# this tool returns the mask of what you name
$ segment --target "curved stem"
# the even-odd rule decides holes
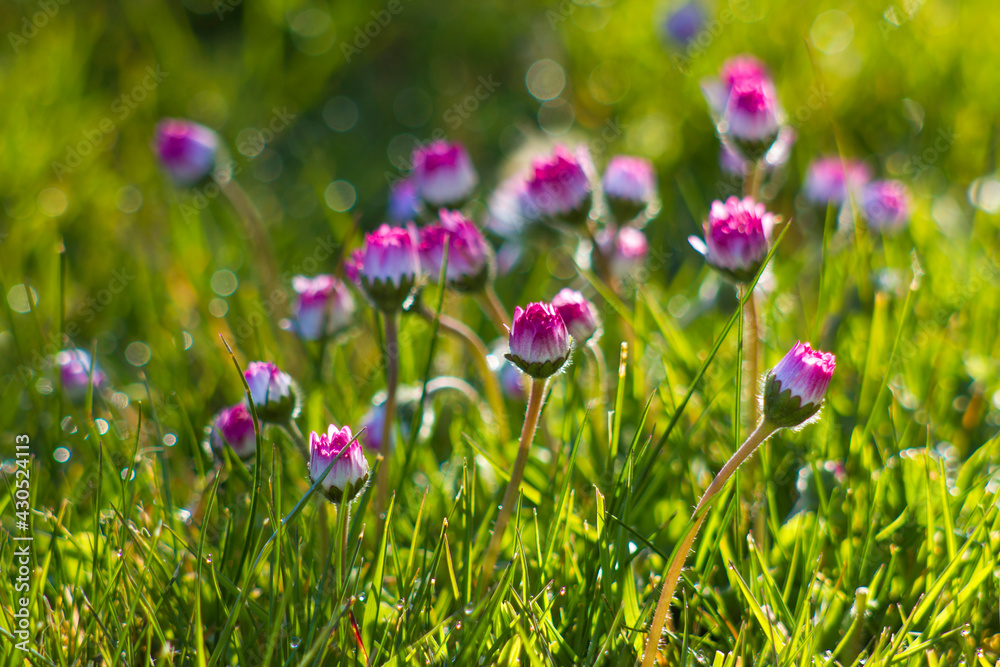
[[[506,414],[498,378],[491,370],[487,361],[488,350],[483,342],[470,327],[459,321],[443,314],[438,317],[438,326],[444,331],[462,340],[471,351],[479,373],[482,377],[484,391],[496,424],[501,442],[506,443],[510,438],[510,430],[506,418]],[[419,313],[426,321],[433,322],[435,314],[425,307],[421,307]]]
[[[495,291],[493,284],[489,283],[477,297],[478,301],[500,335],[506,334],[505,326],[509,326],[511,322],[510,317]]]
[[[341,544],[340,545],[341,554],[340,558],[341,562],[341,567],[342,597],[347,588],[347,583],[349,571],[349,566],[347,562],[350,519],[350,501],[342,502],[338,507],[338,521],[342,522]]]
[[[674,549],[663,580],[663,587],[654,614],[642,662],[642,667],[651,667],[655,661],[660,637],[664,626],[672,627],[672,622],[669,616],[669,607],[687,556],[707,515],[712,502],[735,471],[777,428],[763,419],[740,448],[732,456],[707,487],[693,513],[683,540]]]
[[[306,440],[294,419],[289,419],[289,421],[283,426],[303,456],[307,466],[311,458],[309,448]]]
[[[227,180],[220,179],[216,181],[225,195],[244,223],[254,253],[258,260],[262,283],[266,293],[262,298],[273,300],[272,296],[282,290],[276,281],[280,274],[261,215],[249,196],[234,178],[231,177]],[[282,310],[276,314],[276,320],[285,314],[282,303],[274,303],[275,307]]]
[[[390,472],[390,463],[392,456],[392,426],[396,411],[396,397],[398,381],[398,358],[399,352],[397,326],[397,313],[384,313],[385,342],[386,396],[382,438],[383,448],[385,454],[378,470],[376,482],[377,488],[377,510],[376,515],[380,517],[386,506],[389,494]]]
[[[750,424],[756,424],[759,417],[758,411],[759,407],[757,397],[759,377],[759,369],[760,345],[758,321],[755,294],[751,292],[745,303],[744,314],[747,326],[746,351],[748,378],[747,384],[748,388]],[[744,293],[749,287],[743,285],[742,289]]]
[[[498,558],[504,534],[516,501],[531,444],[533,440],[542,408],[548,379],[533,379],[530,386],[527,411],[520,438],[518,452],[510,480],[505,491],[481,572],[478,587],[478,597],[482,596],[491,581],[494,567]]]
[[[602,443],[607,441],[606,431],[608,390],[607,379],[607,366],[604,354],[595,340],[591,338],[587,343],[586,348],[593,360],[597,387],[597,395],[594,416],[596,429],[595,438]]]

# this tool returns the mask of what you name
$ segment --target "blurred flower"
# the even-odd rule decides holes
[[[871,177],[870,170],[862,161],[843,159],[838,156],[826,156],[814,160],[807,169],[804,186],[805,195],[813,203],[825,205],[829,202],[840,204],[846,203],[850,191],[855,192],[867,184]]]
[[[155,130],[154,145],[155,151],[160,163],[174,181],[180,185],[193,185],[209,175],[214,166],[220,140],[214,131],[202,125],[190,121],[167,118],[160,121]]]
[[[655,199],[657,189],[655,168],[650,160],[638,157],[619,155],[610,160],[602,180],[605,195],[615,219],[620,223],[625,223],[635,218]]]
[[[834,354],[813,350],[809,343],[798,342],[768,374],[765,383],[763,402],[764,419],[777,427],[794,427],[805,423],[818,413],[835,369],[835,359]]]
[[[755,57],[749,54],[740,54],[725,61],[720,71],[719,77],[710,77],[703,79],[700,83],[703,94],[714,117],[721,116],[726,108],[733,87],[738,83],[756,83],[762,81],[771,82],[770,75],[765,65]]]
[[[278,369],[274,362],[257,362],[249,363],[244,374],[254,404],[259,418],[263,421],[280,424],[286,424],[299,412],[298,399],[298,391],[291,377]]]
[[[227,443],[239,458],[246,459],[254,456],[256,451],[256,440],[253,419],[245,403],[241,402],[219,412],[212,421],[210,442],[213,450],[221,454]]]
[[[104,372],[94,363],[88,353],[79,349],[68,349],[59,352],[56,356],[56,364],[59,369],[61,383],[64,394],[72,401],[77,401],[85,399],[90,381],[91,369],[93,370],[93,382],[95,391],[105,385],[106,379]]]
[[[311,480],[315,483],[327,469],[331,469],[320,485],[328,500],[336,504],[353,500],[367,484],[369,476],[369,467],[359,440],[352,440],[354,436],[349,426],[339,429],[330,423],[327,433],[310,432],[309,443],[310,456],[309,471]]]
[[[907,188],[902,182],[894,180],[884,180],[871,182],[864,189],[861,196],[861,207],[872,229],[882,233],[898,231],[906,224],[910,216],[910,196]]]
[[[439,276],[443,265],[445,244],[449,244],[446,275],[449,286],[459,291],[473,292],[482,290],[491,279],[494,271],[492,248],[476,225],[461,213],[441,208],[439,212],[439,224],[426,226],[420,232],[419,256],[423,272],[433,279]]]
[[[364,247],[353,253],[346,265],[345,272],[349,278],[358,282],[377,307],[387,312],[396,312],[410,296],[419,280],[421,273],[414,232],[411,228],[393,227],[383,224],[373,233],[367,234]]]
[[[418,192],[423,201],[433,208],[446,206],[457,207],[469,198],[478,182],[478,177],[467,151],[461,144],[448,142],[444,140],[435,140],[429,144],[417,147],[413,154],[413,178]]]
[[[512,324],[509,330],[509,353],[504,356],[533,378],[544,379],[554,374],[565,364],[572,350],[570,335],[562,318],[552,304],[544,303],[530,303],[525,310],[516,306]]]
[[[782,113],[773,86],[768,80],[743,80],[733,85],[720,123],[720,132],[732,139],[747,159],[758,159],[773,143],[777,136]],[[751,144],[755,148],[747,150]]]
[[[330,275],[319,275],[311,278],[299,275],[292,278],[292,286],[297,295],[293,309],[294,329],[303,340],[315,340],[338,333],[352,324],[355,308],[354,300],[347,286],[339,279]]]
[[[693,236],[688,239],[694,248],[704,256],[709,265],[737,282],[747,282],[755,276],[768,253],[768,239],[775,222],[773,214],[767,212],[765,206],[747,198],[742,200],[731,196],[725,203],[717,200],[712,203],[708,218],[704,226],[705,241]]]
[[[600,319],[595,306],[578,291],[567,288],[563,288],[553,299],[551,303],[562,317],[567,329],[577,345],[583,345],[598,332],[600,325]]]
[[[487,226],[498,234],[507,238],[512,238],[520,235],[524,227],[531,222],[530,216],[525,211],[527,181],[522,173],[508,178],[499,184],[489,197],[487,202],[488,216]]]
[[[562,146],[557,146],[552,154],[535,160],[523,194],[524,208],[532,217],[565,222],[569,224],[579,224],[586,220],[590,211],[592,200],[592,189],[587,173],[586,156],[582,153],[573,154]]]
[[[672,39],[682,45],[686,45],[692,41],[702,29],[705,23],[705,17],[704,12],[699,3],[693,1],[681,4],[672,10],[664,22],[664,28],[667,35]]]
[[[634,276],[645,267],[649,252],[648,242],[644,233],[633,227],[625,227],[617,228],[609,224],[597,233],[595,250],[600,253],[600,258],[593,260],[605,262],[611,274],[619,279],[629,276]]]
[[[390,221],[400,224],[414,220],[420,215],[420,197],[414,179],[410,177],[396,182],[390,189],[388,201],[387,217]]]

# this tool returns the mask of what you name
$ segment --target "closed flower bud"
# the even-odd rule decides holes
[[[478,176],[466,150],[462,145],[441,140],[436,140],[427,145],[416,148],[413,154],[413,177],[419,196],[430,208],[449,207],[458,207],[469,198],[478,182]]]
[[[611,159],[603,176],[602,183],[606,199],[615,218],[620,223],[629,222],[645,210],[657,195],[656,175],[652,162],[644,158],[628,156],[616,156]]]
[[[420,197],[413,177],[397,181],[390,189],[388,200],[387,216],[390,221],[399,224],[415,220],[420,214]]]
[[[298,388],[290,376],[279,370],[275,364],[270,362],[251,362],[244,373],[257,414],[262,421],[286,425],[299,411],[299,401]]]
[[[725,203],[718,200],[712,203],[708,219],[704,226],[705,238],[704,242],[696,237],[688,238],[694,248],[704,255],[710,265],[736,282],[747,282],[756,275],[768,253],[768,237],[774,225],[774,216],[767,212],[763,204],[759,204],[748,198],[741,200],[731,196]]]
[[[392,227],[384,224],[375,232],[367,235],[364,247],[354,253],[346,268],[347,275],[358,282],[377,307],[386,312],[394,312],[400,309],[413,292],[419,280],[421,273],[414,232],[410,228]]]
[[[765,381],[763,404],[764,419],[775,427],[791,428],[806,423],[819,412],[835,368],[834,354],[813,350],[808,343],[798,342],[768,374]]]
[[[293,277],[292,286],[297,295],[293,309],[295,331],[303,340],[315,340],[336,334],[351,325],[355,309],[355,303],[348,287],[339,279],[330,275],[319,275],[312,278],[300,275]]]
[[[195,184],[208,176],[214,167],[220,140],[214,131],[202,125],[190,121],[173,119],[164,119],[159,122],[155,130],[154,147],[157,156],[164,169],[177,184],[186,186]]]
[[[583,223],[589,216],[592,200],[592,188],[586,171],[585,156],[577,155],[558,145],[552,155],[534,160],[524,193],[524,207],[533,218],[549,221],[559,221],[574,225]]]
[[[253,419],[245,403],[242,402],[224,409],[217,414],[210,427],[210,443],[213,450],[221,454],[227,443],[239,458],[246,459],[253,457],[256,451],[256,440]]]
[[[582,345],[597,333],[601,324],[596,307],[579,292],[568,288],[563,288],[553,299],[551,303],[556,309],[563,320],[567,329],[577,345]]]
[[[807,169],[804,185],[805,197],[814,203],[824,205],[829,203],[842,204],[847,201],[849,193],[856,193],[867,184],[871,176],[868,168],[863,162],[843,159],[838,156],[829,156],[814,160]]]
[[[553,305],[546,303],[530,303],[525,310],[516,306],[512,324],[508,330],[510,352],[504,356],[533,378],[544,379],[556,373],[567,361],[572,349],[570,335],[562,318]]]
[[[369,476],[369,467],[360,442],[355,439],[349,426],[339,429],[331,423],[326,433],[311,432],[309,440],[310,459],[309,466],[310,477],[314,483],[329,469],[321,484],[321,488],[329,501],[338,504],[352,501],[367,484]]]
[[[773,144],[778,135],[782,114],[773,86],[768,80],[761,79],[757,80],[745,79],[734,84],[730,92],[719,126],[720,133],[735,146],[745,158],[754,161],[761,159]]]
[[[645,235],[641,230],[627,226],[619,229],[609,225],[597,233],[595,251],[601,255],[594,258],[595,266],[599,262],[606,262],[610,273],[619,280],[628,277],[635,279],[640,272],[644,270],[649,253],[649,246]]]
[[[894,180],[873,181],[865,187],[861,197],[861,208],[872,229],[884,233],[897,231],[907,224],[910,216],[910,199],[908,190],[902,182]]]
[[[75,349],[67,349],[59,352],[56,356],[56,364],[59,370],[61,383],[64,394],[72,401],[78,401],[86,398],[90,381],[92,365],[93,367],[93,381],[95,392],[106,384],[106,377],[103,371],[93,363],[89,354],[83,350]]]
[[[449,286],[459,291],[474,292],[482,290],[493,277],[493,250],[477,226],[459,212],[441,209],[439,213],[439,224],[425,227],[420,232],[419,256],[423,272],[433,279],[439,276],[444,262],[444,250],[447,243],[448,249],[446,279]]]

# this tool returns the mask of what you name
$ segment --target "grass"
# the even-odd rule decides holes
[[[30,37],[0,54],[5,104],[0,107],[0,447],[5,475],[0,500],[0,665],[632,665],[640,658],[667,561],[701,492],[748,432],[739,301],[684,240],[698,232],[710,202],[736,186],[717,167],[718,146],[697,84],[733,52],[754,51],[770,64],[799,138],[784,176],[765,187],[769,209],[791,222],[769,265],[758,305],[766,370],[799,338],[837,355],[837,370],[818,423],[774,436],[738,474],[708,515],[677,592],[662,665],[995,665],[1000,657],[1000,367],[1000,247],[995,188],[997,15],[988,1],[882,8],[811,3],[789,12],[776,3],[741,3],[699,54],[658,42],[651,2],[573,5],[410,3],[348,62],[341,47],[385,5],[278,1],[227,5],[221,17],[209,2],[67,3]],[[649,154],[659,169],[662,210],[646,229],[652,250],[646,268],[617,289],[575,263],[572,244],[532,245],[496,288],[508,311],[572,285],[594,299],[605,323],[600,343],[609,371],[607,401],[594,404],[595,359],[582,349],[552,382],[491,589],[477,596],[477,577],[516,451],[524,403],[505,399],[511,439],[501,440],[483,405],[483,386],[465,346],[419,316],[400,319],[400,381],[420,390],[433,377],[455,376],[471,382],[479,397],[440,392],[423,396],[390,466],[391,499],[380,517],[371,484],[351,509],[346,554],[338,546],[346,517],[316,493],[305,464],[284,431],[262,426],[255,462],[205,455],[202,430],[217,410],[244,398],[238,364],[274,360],[303,386],[303,432],[359,422],[384,384],[382,327],[365,307],[354,330],[323,349],[282,329],[292,274],[340,271],[344,256],[383,216],[386,181],[400,173],[392,160],[438,128],[469,146],[483,182],[475,214],[513,159],[512,144],[542,138],[525,74],[542,57],[561,62],[576,120],[569,138],[591,141],[599,167],[616,152]],[[835,212],[809,207],[799,195],[804,167],[816,154],[840,151],[908,184],[914,192],[914,219],[895,237],[837,230]],[[159,174],[148,145],[155,121],[164,115],[193,117],[219,130],[263,219],[264,241],[250,234],[224,196],[175,189]],[[110,387],[78,403],[62,392],[50,359],[68,345],[95,351]],[[30,586],[17,589],[16,442],[30,438]],[[474,300],[428,286],[424,306],[467,324],[487,342],[502,336]],[[836,8],[852,21],[850,47],[828,55],[816,20]],[[40,4],[13,1],[0,7],[0,28],[17,36]],[[481,75],[501,84],[455,127],[446,112],[473,97]],[[331,130],[329,101],[344,95],[359,109],[350,131]],[[13,649],[21,596],[30,614],[31,654]],[[357,202],[347,210],[326,194],[337,179],[351,182]],[[690,58],[690,77],[674,68],[676,53]]]

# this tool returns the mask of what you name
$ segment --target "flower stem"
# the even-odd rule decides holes
[[[506,443],[510,438],[510,432],[500,387],[496,374],[491,371],[487,359],[489,352],[484,343],[472,329],[460,321],[440,313],[438,317],[438,327],[453,336],[462,340],[471,351],[479,373],[482,377],[484,391],[496,424],[501,442]],[[434,322],[435,314],[422,305],[418,313],[429,322]]]
[[[308,445],[302,433],[294,419],[289,419],[284,426],[286,431],[297,447],[304,458],[307,467],[311,457]]]
[[[510,317],[495,291],[493,284],[489,282],[477,298],[481,307],[490,319],[499,334],[503,335],[506,333],[505,326],[509,326],[511,321]]]
[[[587,342],[586,349],[592,358],[594,365],[595,382],[597,386],[597,394],[594,407],[593,416],[596,429],[595,436],[596,442],[607,443],[606,425],[607,421],[607,414],[606,403],[608,399],[607,374],[607,367],[605,357],[597,342],[592,338]]]
[[[271,299],[271,295],[279,292],[281,286],[276,282],[279,275],[276,262],[261,214],[247,193],[232,176],[227,179],[220,179],[216,181],[227,198],[242,220],[250,240],[253,251],[258,260],[258,266],[260,270],[263,287],[266,292],[263,298]],[[284,315],[284,307],[275,313],[277,320]],[[282,304],[274,304],[277,309]]]
[[[752,290],[745,302],[744,311],[744,316],[746,320],[746,335],[747,381],[747,394],[749,398],[749,424],[756,424],[759,418],[758,411],[759,407],[757,398],[760,348],[759,330],[755,295]],[[741,296],[745,295],[749,287],[744,284]]]
[[[377,500],[376,515],[380,517],[387,505],[389,493],[390,473],[390,463],[392,456],[392,426],[396,411],[396,397],[398,381],[398,359],[399,351],[397,325],[397,313],[384,313],[385,341],[384,355],[385,359],[386,388],[387,396],[385,402],[382,439],[383,459],[379,466],[376,480],[377,490]]]
[[[659,641],[664,625],[672,628],[672,622],[669,615],[669,607],[687,556],[707,515],[712,502],[736,470],[778,428],[763,419],[740,448],[733,455],[715,477],[705,491],[693,513],[682,541],[673,550],[663,581],[663,587],[654,614],[642,662],[642,667],[652,667],[657,653]]]
[[[342,523],[341,542],[340,546],[341,556],[341,567],[342,595],[347,589],[347,582],[350,569],[347,563],[350,519],[350,501],[344,501],[338,507],[338,521]]]
[[[482,596],[491,581],[493,570],[498,558],[506,527],[516,502],[528,455],[534,436],[542,409],[548,379],[533,379],[530,386],[527,410],[520,438],[518,452],[508,485],[505,491],[481,572],[478,587],[478,596]]]

